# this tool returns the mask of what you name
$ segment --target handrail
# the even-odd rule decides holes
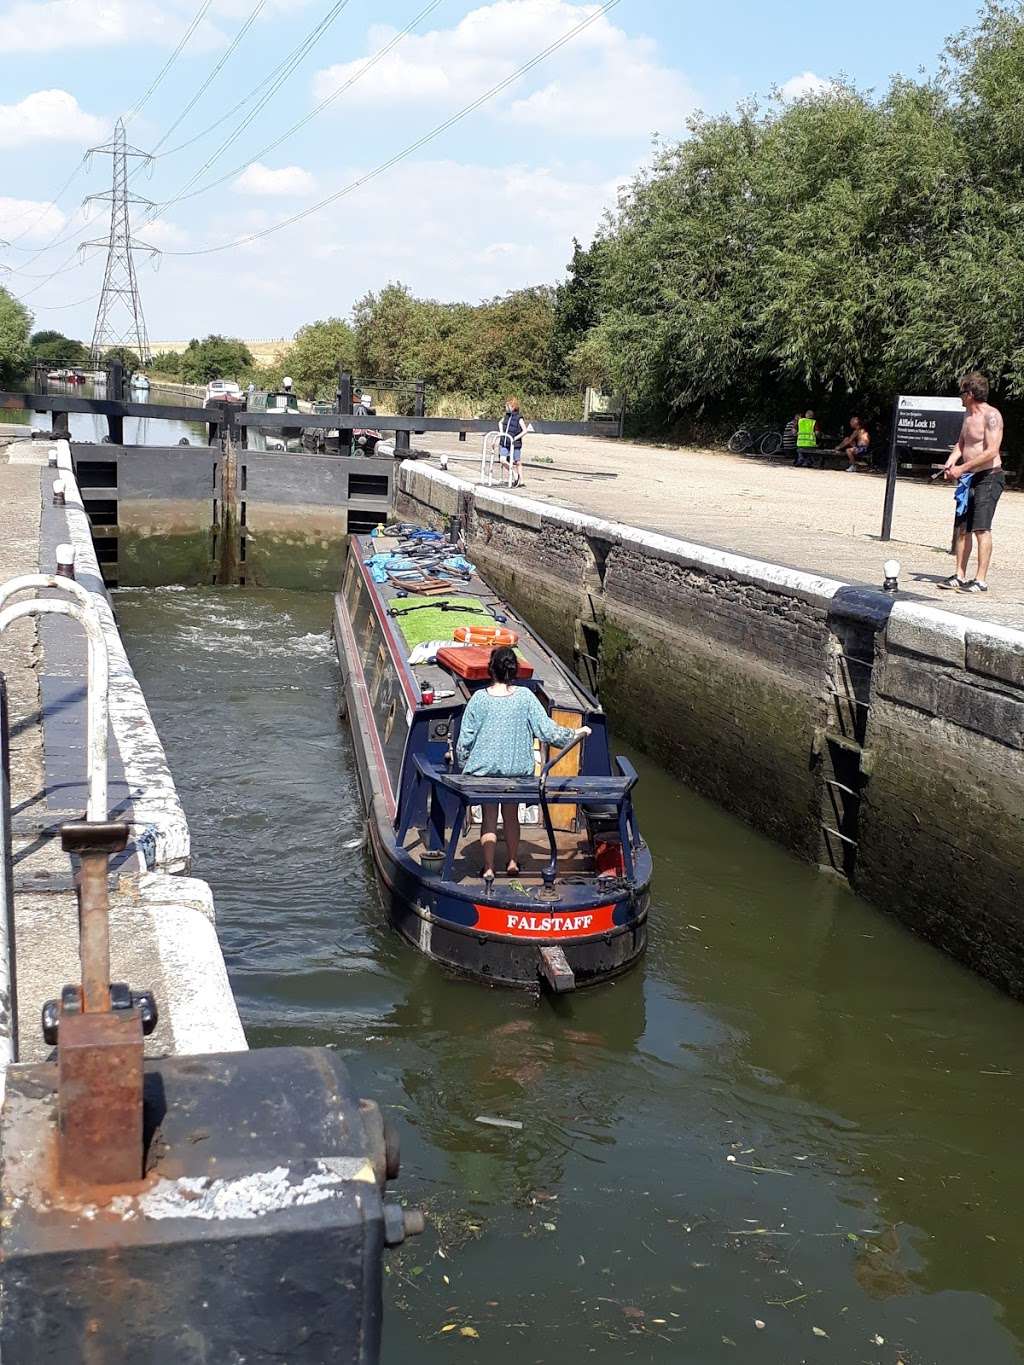
[[[547,794],[549,801],[568,803],[605,800],[621,803],[637,783],[635,771],[618,776],[568,775],[550,779],[547,784]],[[420,755],[414,757],[415,766],[422,777],[477,805],[483,793],[474,794],[471,785],[475,782],[501,783],[518,794],[507,799],[539,798],[539,775],[519,778],[452,773],[443,772]],[[486,799],[503,799],[496,795],[492,798],[488,791]]]
[[[4,1100],[6,1068],[18,1059],[17,993],[14,945],[15,924],[14,915],[12,849],[12,821],[10,779],[10,746],[6,687],[0,674],[0,1006],[0,1103]]]
[[[404,799],[397,829],[400,845],[413,823],[423,780],[434,789],[445,789],[458,798],[459,808],[447,837],[447,846],[442,879],[448,880],[454,863],[455,847],[461,834],[465,810],[469,806],[496,800],[537,801],[542,805],[549,848],[554,850],[543,873],[545,887],[550,890],[557,874],[557,844],[548,807],[551,803],[583,804],[605,802],[615,804],[626,867],[626,877],[632,877],[632,855],[636,845],[635,825],[629,797],[638,780],[636,771],[626,758],[616,757],[620,775],[550,777],[551,769],[581,741],[581,736],[549,759],[537,776],[514,778],[480,776],[442,772],[420,754],[412,756],[417,783]],[[447,820],[441,825],[434,825],[433,832],[439,839],[445,838]],[[493,791],[479,784],[494,783]],[[434,816],[428,812],[428,818],[433,826]]]
[[[543,766],[539,775],[539,786],[540,804],[549,846],[549,860],[542,871],[542,878],[545,889],[553,888],[557,873],[557,844],[547,798],[547,779],[551,769],[581,743],[586,736],[585,731],[579,731],[565,748],[549,758],[548,762]]]
[[[17,620],[33,615],[55,614],[68,616],[80,622],[85,630],[87,647],[87,781],[88,785],[87,816],[88,821],[106,822],[108,813],[107,742],[108,738],[108,661],[106,643],[98,614],[93,604],[84,602],[37,598],[26,602],[17,603],[0,610],[0,633]],[[0,599],[11,594],[0,588]],[[58,580],[57,586],[64,586],[67,581]]]

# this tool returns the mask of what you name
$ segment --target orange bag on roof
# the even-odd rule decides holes
[[[483,647],[470,647],[464,646],[438,649],[437,662],[451,673],[470,681],[479,681],[489,679],[489,668],[490,650]],[[533,668],[526,660],[518,658],[517,678],[523,679],[533,677]]]

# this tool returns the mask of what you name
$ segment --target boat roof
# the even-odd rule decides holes
[[[602,708],[584,685],[476,571],[464,576],[439,567],[436,574],[453,582],[452,590],[426,596],[418,593],[414,581],[404,587],[390,578],[382,584],[374,581],[364,563],[374,554],[407,555],[416,562],[416,549],[397,535],[351,536],[352,553],[358,556],[392,649],[419,685],[426,681],[437,692],[455,692],[455,697],[437,697],[434,706],[443,707],[464,702],[469,690],[453,674],[435,662],[409,665],[409,656],[417,640],[449,638],[458,624],[505,625],[518,634],[517,653],[533,667],[533,680],[540,682],[554,706],[571,710],[597,711]],[[389,615],[389,609],[399,611],[411,605],[421,609],[405,618],[411,623],[421,620],[437,622],[447,635],[426,633],[421,628],[411,633],[412,645],[402,628],[403,617]],[[468,608],[442,611],[441,603]],[[456,553],[449,545],[441,555],[442,559]],[[508,619],[504,623],[495,620],[495,611]]]

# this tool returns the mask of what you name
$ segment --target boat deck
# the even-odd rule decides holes
[[[549,848],[543,825],[522,825],[519,858],[520,873],[511,880],[503,876],[507,856],[503,833],[499,826],[495,866],[498,888],[517,882],[527,889],[539,888],[543,883],[541,873],[549,858]],[[572,831],[556,831],[559,877],[572,876],[592,877],[595,871],[593,859],[585,833]],[[452,881],[456,883],[478,882],[482,886],[482,855],[480,841],[480,826],[468,826],[460,841],[454,864]],[[419,862],[426,847],[419,831],[411,830],[403,849]]]
[[[492,618],[495,611],[507,617],[507,626],[518,634],[517,652],[532,666],[534,679],[539,679],[554,708],[577,711],[595,709],[594,703],[580,690],[565,666],[534,637],[525,624],[475,572],[466,578],[439,568],[437,576],[447,578],[452,584],[450,591],[430,595],[430,600],[438,609],[443,601],[471,599],[483,614],[467,617],[480,625],[496,624]],[[426,682],[434,688],[437,706],[468,700],[472,689],[437,663],[423,663],[411,666],[418,683]],[[418,602],[422,598],[415,582],[409,582],[404,589],[409,598],[399,595],[403,588],[400,582],[390,580],[374,586],[386,609],[400,610],[411,600]],[[371,553],[401,555],[406,553],[398,539],[378,536],[360,540],[364,559]],[[395,635],[407,661],[411,651],[401,629],[402,617],[388,617],[396,628]],[[463,619],[453,613],[452,625]]]

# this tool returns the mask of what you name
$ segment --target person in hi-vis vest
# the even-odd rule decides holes
[[[797,424],[797,450],[796,467],[812,467],[811,452],[816,450],[821,432],[813,411],[808,410],[803,417],[799,418]]]

